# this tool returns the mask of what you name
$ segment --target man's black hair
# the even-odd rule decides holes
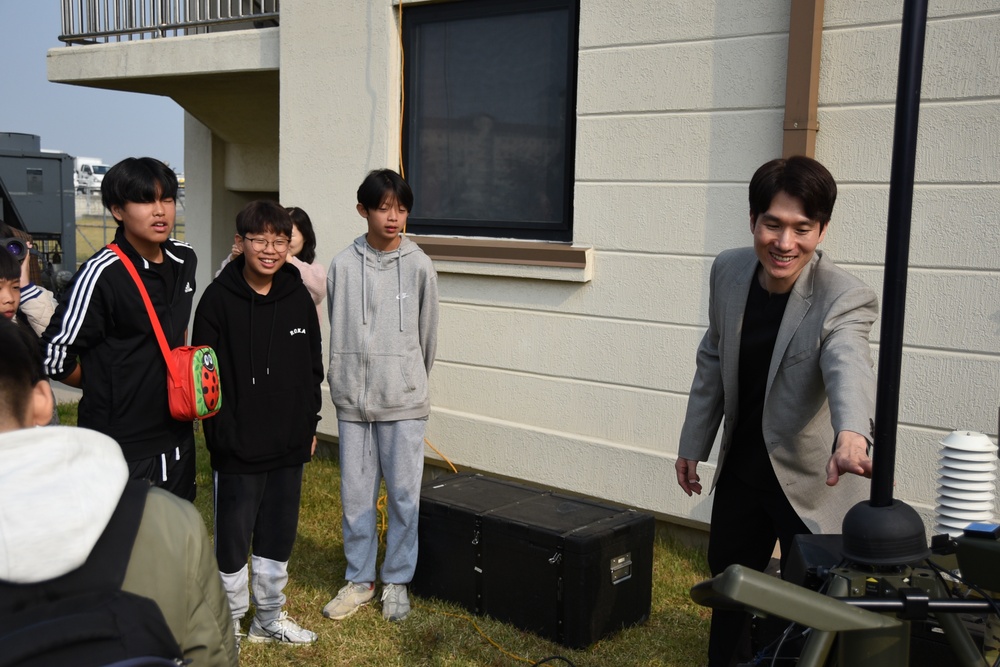
[[[159,160],[149,157],[129,157],[111,167],[101,183],[102,203],[110,211],[113,206],[124,207],[128,202],[149,203],[161,199],[176,199],[178,190],[177,176],[171,168]]]
[[[803,156],[794,156],[786,159],[776,159],[766,163],[759,168],[752,178],[749,187],[749,198],[750,214],[753,219],[768,210],[773,199],[780,191],[801,200],[804,214],[812,220],[819,222],[821,229],[830,221],[837,195],[837,186],[832,174],[819,162],[811,158]]]
[[[387,199],[394,200],[408,211],[412,210],[413,200],[413,194],[411,188],[398,173],[389,169],[378,169],[370,172],[362,183],[357,192],[358,202],[368,211],[376,209]]]
[[[270,232],[276,235],[284,235],[290,239],[292,232],[292,220],[287,210],[275,201],[267,200],[256,200],[248,203],[237,215],[236,220],[237,232],[242,238],[249,234],[258,234]]]

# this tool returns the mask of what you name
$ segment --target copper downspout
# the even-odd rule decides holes
[[[824,0],[790,0],[791,4],[787,59],[785,112],[783,126],[783,139],[782,156],[802,155],[814,157],[816,136],[819,128],[817,114],[820,64],[824,6]]]

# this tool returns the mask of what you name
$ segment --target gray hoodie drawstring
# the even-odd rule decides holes
[[[397,298],[399,306],[399,331],[403,332],[403,298],[401,272],[402,254],[401,255],[402,239],[401,239],[399,248],[397,251],[397,275],[398,289]]]
[[[399,331],[403,332],[403,300],[401,268],[402,256],[402,238],[400,246],[397,250],[397,284],[398,290],[397,294],[399,321]],[[367,262],[367,251],[368,245],[367,240],[362,245],[363,249],[362,262],[362,319],[363,324],[367,324],[367,297],[366,284]],[[379,260],[381,253],[376,251]]]

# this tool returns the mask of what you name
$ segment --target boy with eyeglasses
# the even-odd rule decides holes
[[[216,557],[229,600],[239,641],[240,621],[249,608],[251,590],[256,610],[247,635],[247,641],[310,644],[316,640],[316,634],[299,626],[282,611],[289,559],[296,536],[303,469],[315,451],[323,372],[320,330],[315,305],[296,268],[286,262],[293,224],[287,211],[276,202],[260,200],[247,204],[236,217],[236,240],[244,251],[207,287],[194,316],[193,344],[213,346],[217,354],[223,398],[221,411],[203,423],[214,475]]]
[[[78,413],[78,425],[104,433],[120,444],[132,479],[144,479],[187,500],[195,500],[195,453],[192,423],[173,420],[169,410],[167,391],[167,369],[140,292],[116,253],[102,247],[79,268],[42,336],[45,375],[83,390]],[[109,169],[101,185],[102,201],[119,226],[112,242],[130,259],[145,286],[170,348],[184,345],[195,292],[196,254],[189,244],[171,238],[176,214],[177,176],[170,167],[153,157],[126,158]]]

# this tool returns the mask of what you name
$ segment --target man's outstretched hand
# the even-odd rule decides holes
[[[868,454],[868,440],[863,436],[853,431],[843,431],[838,433],[834,452],[827,465],[827,486],[834,486],[838,483],[840,476],[844,474],[854,474],[870,478],[872,471],[872,461]]]

